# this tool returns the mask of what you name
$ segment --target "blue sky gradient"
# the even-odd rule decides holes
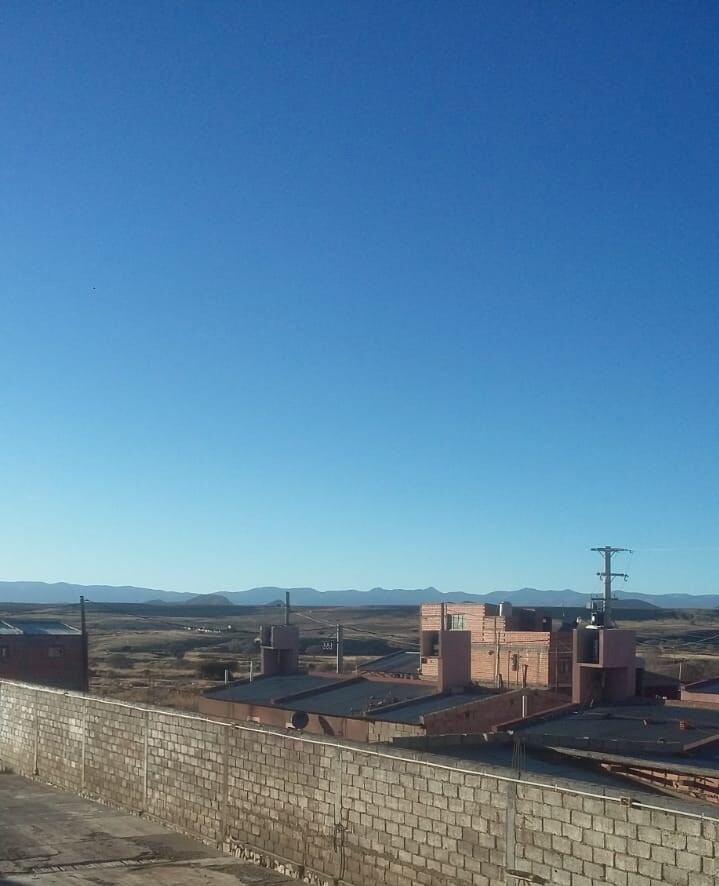
[[[717,592],[719,541],[718,461],[719,105],[718,7],[710,3],[573,4],[424,2],[6,2],[0,6],[0,306],[0,578],[144,585],[199,592],[270,584],[320,587],[425,586],[481,592],[527,586],[595,590],[598,562],[587,548],[608,543],[636,548],[627,590]]]

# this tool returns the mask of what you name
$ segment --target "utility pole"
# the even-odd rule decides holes
[[[336,672],[340,675],[343,671],[343,651],[344,635],[343,626],[337,623],[336,630]]]
[[[290,625],[290,594],[288,590],[285,594],[285,625]]]
[[[612,580],[615,578],[623,578],[626,582],[628,575],[624,573],[616,573],[612,572],[611,565],[612,556],[617,553],[626,552],[631,553],[630,549],[619,548],[608,546],[591,548],[591,550],[600,553],[604,558],[604,571],[596,573],[604,582],[603,613],[604,611],[604,627],[612,627],[611,611],[612,597]]]

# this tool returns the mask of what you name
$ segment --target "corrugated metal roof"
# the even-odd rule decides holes
[[[6,619],[0,622],[0,634],[11,635],[80,635],[81,631],[77,629],[59,621]]]
[[[399,651],[382,657],[366,663],[357,669],[361,672],[380,672],[396,674],[412,674],[419,673],[421,663],[420,654],[417,652]]]
[[[13,627],[9,624],[3,621],[0,621],[0,635],[20,635],[22,632],[16,628]]]

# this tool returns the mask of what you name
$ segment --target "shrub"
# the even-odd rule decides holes
[[[113,668],[128,669],[133,667],[133,661],[131,657],[122,653],[113,653],[108,656],[106,660],[108,665]]]
[[[204,679],[213,680],[224,680],[225,670],[233,671],[236,667],[236,661],[206,661],[200,663],[198,669],[199,676]]]

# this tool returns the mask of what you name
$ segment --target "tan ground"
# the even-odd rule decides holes
[[[251,660],[257,671],[259,660],[254,640],[262,623],[278,623],[284,619],[281,607],[235,607],[214,612],[210,606],[199,610],[187,606],[155,607],[89,605],[88,616],[91,686],[94,694],[196,710],[198,693],[221,680],[223,664],[230,663],[236,678],[249,673]],[[346,637],[345,671],[351,672],[357,664],[386,653],[392,648],[418,648],[418,609],[414,607],[293,609],[292,620],[299,625],[304,642],[316,641],[302,658],[303,667],[334,671],[334,656],[314,654],[322,639],[334,637],[336,621],[341,617]],[[643,656],[649,669],[679,677],[680,662],[684,681],[719,675],[719,614],[712,611],[690,611],[650,620],[635,621],[621,620],[619,626],[636,630],[639,642],[638,654]],[[19,607],[0,604],[0,616],[56,617],[79,627],[78,606],[47,606]],[[212,662],[219,670],[211,680],[202,671]]]
[[[148,612],[146,607],[89,605],[87,611],[91,681],[93,694],[195,710],[199,693],[221,679],[224,665],[229,663],[235,678],[249,673],[251,660],[258,673],[259,659],[255,642],[261,624],[283,622],[283,609],[273,607],[236,607],[216,613],[208,607],[196,611],[191,606],[154,607]],[[293,610],[292,621],[300,626],[302,639],[316,647],[301,657],[303,666],[311,669],[335,671],[334,655],[317,655],[320,640],[334,638],[336,621],[341,614],[346,638],[345,671],[353,671],[357,664],[379,656],[394,648],[416,648],[418,643],[418,611],[412,607],[389,607],[374,609],[353,609],[319,608]],[[18,612],[17,607],[0,605],[0,617],[58,618],[79,628],[80,618],[78,606],[32,606]],[[202,668],[214,663],[218,670],[208,679]]]

